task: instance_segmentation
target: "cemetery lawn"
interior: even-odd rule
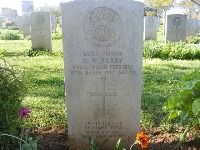
[[[64,90],[64,76],[63,69],[64,71],[62,48],[62,40],[53,40],[53,52],[51,53],[46,52],[42,53],[34,53],[31,49],[31,41],[26,40],[8,41],[0,40],[0,57],[5,58],[10,65],[19,73],[23,73],[27,88],[27,93],[23,101],[23,106],[31,109],[31,117],[27,120],[26,127],[30,127],[32,130],[32,135],[42,134],[43,138],[39,142],[39,149],[45,150],[46,149],[50,150],[51,149],[59,150],[67,149],[67,127],[66,106]],[[168,99],[180,90],[180,80],[181,76],[187,73],[190,73],[195,70],[200,70],[200,60],[172,60],[150,59],[143,59],[143,75],[142,98],[141,130],[148,134],[150,138],[150,144],[149,149],[181,149],[181,146],[177,146],[179,132],[183,132],[183,129],[179,128],[176,121],[171,122],[167,120],[168,114],[165,113],[162,108],[166,105]],[[190,133],[187,139],[188,140],[191,148],[193,143],[200,147],[200,142],[195,142]],[[36,55],[33,58],[32,52]]]

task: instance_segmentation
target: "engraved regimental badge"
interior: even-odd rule
[[[86,16],[84,20],[84,32],[87,39],[90,43],[96,46],[103,47],[111,46],[114,43],[120,38],[122,30],[122,22],[120,16],[113,10],[109,8],[105,7],[98,7],[89,12]]]
[[[173,26],[178,27],[181,25],[182,19],[179,17],[174,17],[172,21]]]
[[[42,14],[37,14],[35,18],[35,21],[39,24],[43,24],[45,21],[45,16]]]

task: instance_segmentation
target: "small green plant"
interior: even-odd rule
[[[63,52],[55,53],[50,51],[46,49],[30,49],[23,52],[23,54],[24,56],[35,57],[43,55],[44,56],[50,56],[63,57]]]
[[[20,35],[17,33],[10,32],[6,32],[1,34],[0,35],[0,39],[3,40],[21,40],[22,39]]]
[[[131,145],[129,149],[131,150],[134,145],[139,144],[142,149],[143,149],[147,148],[149,143],[148,136],[142,132],[138,132],[136,136],[136,138],[135,142]],[[89,149],[87,150],[103,150],[103,147],[105,143],[109,141],[109,139],[106,139],[100,146],[96,144],[96,141],[91,138],[89,138],[90,146],[89,144]],[[125,150],[127,149],[123,146],[121,147],[120,145],[121,139],[118,139],[115,145],[115,150]]]
[[[165,44],[154,41],[145,41],[143,48],[143,54],[144,58],[155,58],[168,59],[168,60],[172,59],[189,60],[200,59],[200,50],[199,48],[194,46],[189,46],[185,44],[187,43],[181,42],[169,42]]]
[[[34,57],[38,56],[43,55],[51,56],[52,54],[52,52],[48,50],[44,49],[28,49],[30,50],[26,50],[23,54],[24,54],[24,56]]]
[[[0,57],[0,134],[5,133],[11,134],[14,135],[17,133],[17,129],[19,126],[19,121],[16,116],[16,115],[18,111],[21,106],[21,103],[24,96],[25,91],[26,91],[24,82],[22,80],[22,76],[21,74],[17,74],[9,65],[6,61],[6,60]],[[11,143],[11,140],[3,137],[1,138],[0,139],[0,147],[7,150],[10,145],[8,144]]]
[[[10,26],[9,25],[8,30],[17,30],[19,29],[15,26]]]
[[[95,140],[90,137],[89,140],[89,145],[90,143],[88,150],[103,150],[103,148],[104,144],[110,139],[107,139],[100,145],[97,144]]]
[[[199,71],[195,71],[195,72],[186,75],[182,77],[182,79],[184,86],[186,83],[186,86],[179,91],[178,94],[168,100],[168,104],[167,105],[164,109],[165,111],[169,111],[170,114],[168,119],[171,120],[176,118],[179,119],[180,123],[180,125],[184,127],[187,126],[183,134],[181,134],[180,139],[180,143],[184,142],[185,139],[188,132],[192,130],[199,130],[200,124],[200,73]]]
[[[196,36],[190,36],[186,37],[186,38],[185,42],[189,44],[199,44],[200,42],[200,37]]]
[[[195,36],[192,36],[186,37],[186,43],[191,44],[199,44],[200,42],[200,34],[199,34]]]
[[[62,34],[60,33],[52,33],[52,39],[54,40],[58,40],[62,39]]]
[[[13,135],[7,134],[3,134],[5,133],[0,134],[0,138],[1,136],[5,136],[11,138],[12,138],[18,141],[19,145],[19,150],[25,150],[29,149],[33,150],[37,150],[37,144],[38,140],[42,137],[41,136],[37,136],[35,140],[33,140],[31,136],[30,138],[28,134],[30,130],[31,129],[27,129],[23,128],[21,132],[20,137],[18,137]],[[25,122],[25,119],[30,117],[30,111],[31,113],[30,109],[26,108],[22,108],[22,110],[21,108],[18,114],[19,118],[23,119],[20,121]]]

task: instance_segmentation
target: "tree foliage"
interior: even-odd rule
[[[161,0],[146,0],[145,4],[147,5],[151,5],[153,7],[158,9],[162,9],[168,6],[173,4],[174,0],[163,0],[165,1]]]
[[[180,6],[185,9],[186,9],[186,14],[189,16],[187,17],[196,18],[200,13],[200,2],[197,0],[183,0],[179,3],[179,7]]]

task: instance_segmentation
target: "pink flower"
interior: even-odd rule
[[[29,118],[30,116],[30,114],[31,110],[27,108],[23,108],[19,110],[18,115],[20,118]]]

